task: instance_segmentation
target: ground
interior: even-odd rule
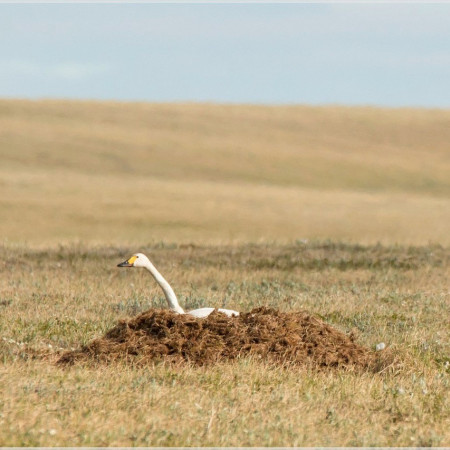
[[[163,294],[145,270],[115,268],[116,264],[131,254],[131,249],[106,247],[41,250],[2,247],[0,372],[1,408],[0,442],[10,445],[216,445],[239,446],[342,445],[389,446],[449,444],[448,271],[449,251],[441,247],[359,246],[318,242],[286,245],[196,246],[149,246],[143,248],[174,287],[184,307],[223,306],[243,311],[264,305],[286,312],[306,310],[346,334],[354,332],[357,343],[372,350],[381,342],[396,356],[397,365],[381,372],[328,369],[324,370],[303,366],[283,367],[275,362],[250,357],[199,367],[194,364],[165,364],[163,360],[134,366],[124,361],[62,367],[55,363],[61,354],[102,336],[122,319],[130,318],[150,308],[166,307]]]
[[[450,446],[449,345],[450,170],[448,152],[450,111],[438,110],[329,107],[167,104],[0,100],[0,384],[0,444],[11,446],[295,446]],[[284,314],[304,311],[346,336],[352,336],[357,345],[375,354],[376,344],[384,343],[392,362],[378,370],[347,367],[319,367],[309,364],[281,364],[279,360],[249,355],[205,365],[157,358],[141,364],[125,359],[80,361],[67,367],[57,363],[65,352],[88,346],[122,322],[133,322],[138,314],[167,307],[162,292],[147,272],[137,269],[120,269],[115,266],[136,251],[145,252],[170,282],[186,310],[210,305],[248,312],[255,308],[273,308]]]

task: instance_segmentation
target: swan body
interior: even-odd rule
[[[188,312],[187,314],[191,315],[198,318],[203,318],[208,316],[216,309],[218,311],[227,315],[230,317],[237,316],[239,315],[239,312],[232,310],[219,308],[205,307],[189,311]]]
[[[118,267],[139,267],[147,269],[159,285],[163,291],[169,306],[171,310],[180,314],[186,314],[182,307],[180,306],[177,298],[171,286],[170,285],[150,261],[147,256],[141,253],[136,253],[127,260],[119,264]],[[239,312],[233,310],[208,307],[192,310],[186,313],[198,318],[203,318],[208,316],[216,309],[220,312],[225,314],[230,317],[238,316]]]

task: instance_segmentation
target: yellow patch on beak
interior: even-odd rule
[[[128,259],[128,263],[131,265],[133,265],[137,258],[138,257],[134,255]]]

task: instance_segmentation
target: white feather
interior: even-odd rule
[[[176,296],[171,286],[170,285],[150,261],[147,256],[141,253],[135,254],[119,266],[136,267],[141,267],[147,269],[164,292],[168,305],[171,310],[180,314],[188,314],[198,318],[203,318],[208,316],[217,308],[208,307],[192,310],[186,313],[180,305]],[[233,310],[218,308],[218,311],[225,314],[230,317],[239,316],[239,312]]]

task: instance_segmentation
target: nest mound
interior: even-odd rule
[[[215,310],[209,317],[200,319],[187,315],[181,315],[165,310],[149,310],[129,320],[122,320],[103,337],[95,340],[78,350],[64,353],[59,360],[59,364],[72,364],[78,361],[89,361],[106,362],[122,359],[138,364],[145,364],[159,360],[175,362],[188,362],[197,365],[204,365],[250,355],[272,362],[293,365],[307,365],[321,368],[332,367],[336,368],[340,367],[375,370],[376,362],[375,353],[355,342],[354,337],[343,333],[304,311],[284,313],[273,309],[262,307],[232,318]]]

